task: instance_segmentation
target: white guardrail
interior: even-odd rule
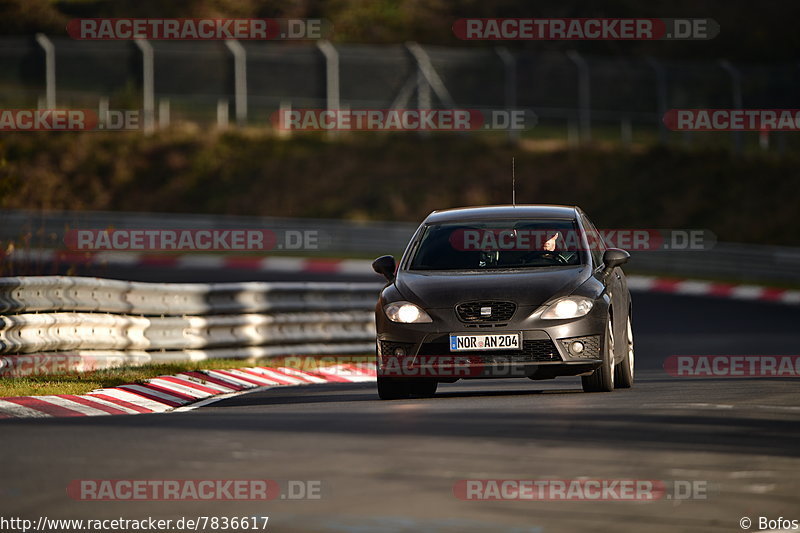
[[[373,283],[258,282],[198,284],[148,283],[77,277],[0,277],[0,375],[21,375],[115,367],[120,365],[214,358],[244,358],[307,354],[364,354],[373,351],[375,335],[373,310],[381,285]]]

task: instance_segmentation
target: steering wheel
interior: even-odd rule
[[[569,265],[568,259],[558,252],[552,251],[545,251],[538,250],[530,252],[521,258],[521,262],[527,262],[531,259],[543,259],[551,262],[555,264],[565,265]]]
[[[540,257],[550,260],[552,260],[556,263],[564,265],[568,264],[568,260],[564,256],[557,252],[552,252],[548,251],[543,253]]]

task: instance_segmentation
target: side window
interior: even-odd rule
[[[400,259],[398,270],[405,269],[409,269],[411,263],[417,252],[419,245],[429,228],[423,222],[417,229],[412,236],[403,254]]]
[[[601,235],[592,222],[583,214],[582,221],[586,233],[587,239],[595,268],[603,264],[603,255],[606,248]]]

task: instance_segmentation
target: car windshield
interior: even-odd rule
[[[516,220],[463,221],[428,225],[424,229],[409,265],[409,270],[471,270],[548,267],[583,264],[582,254],[578,251],[584,248],[575,221],[571,219],[556,219]]]

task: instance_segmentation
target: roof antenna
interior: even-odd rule
[[[516,158],[512,157],[512,203],[513,207],[516,207],[515,194],[515,159]]]

